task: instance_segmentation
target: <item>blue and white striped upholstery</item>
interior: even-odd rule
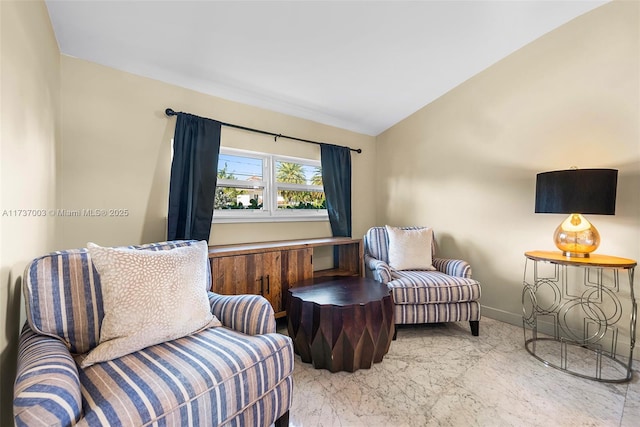
[[[74,360],[62,341],[58,339],[33,332],[26,323],[20,336],[17,374],[14,390],[14,412],[16,425],[21,426],[50,425],[61,425],[66,426],[75,424],[82,416],[82,401],[78,369]]]
[[[23,290],[26,302],[27,320],[33,331],[61,339],[72,354],[83,354],[94,348],[98,343],[101,323],[104,316],[102,301],[100,278],[91,261],[89,254],[85,248],[51,253],[32,261],[25,270]],[[194,241],[177,241],[150,244],[130,247],[135,249],[156,250],[163,250],[190,245]]]
[[[433,260],[433,266],[439,271],[444,273],[448,275],[467,278],[471,279],[472,274],[472,270],[470,265],[467,261],[452,259],[446,259],[434,257]]]
[[[385,284],[392,279],[388,256],[389,237],[385,227],[373,227],[364,235],[364,258],[367,269],[380,276],[381,281],[377,276],[375,279]],[[437,258],[436,253],[435,234],[431,244],[433,265],[437,270],[449,275],[471,278],[472,273],[471,267],[466,261],[453,259]],[[414,230],[423,228],[425,227],[399,227],[404,230]]]
[[[451,322],[472,321],[479,321],[481,317],[480,314],[480,304],[476,301],[470,301],[472,302],[445,304],[431,304],[401,305],[395,305],[394,316],[395,324],[411,324]]]
[[[395,324],[428,323],[458,321],[475,321],[480,319],[480,306],[478,302],[481,295],[480,283],[472,278],[472,270],[470,264],[462,260],[438,258],[435,253],[435,238],[432,243],[432,260],[436,271],[414,270],[393,270],[388,264],[388,252],[389,238],[385,227],[373,227],[364,235],[364,249],[365,275],[379,282],[387,284],[391,291],[395,306]],[[407,230],[415,230],[423,227],[401,227]]]
[[[389,283],[392,279],[392,271],[389,265],[384,261],[373,258],[369,255],[365,253],[364,258],[366,276],[372,278],[377,281],[381,283]]]
[[[208,329],[179,339],[152,346],[114,360],[79,369],[73,359],[73,355],[88,351],[98,343],[100,325],[103,317],[99,277],[86,250],[78,249],[53,253],[35,260],[26,269],[24,285],[28,319],[20,339],[17,376],[14,389],[14,419],[18,426],[49,425],[115,425],[130,426],[153,425],[270,425],[290,409],[292,395],[293,347],[290,338],[276,333],[273,309],[266,299],[258,295],[224,296],[209,292],[209,299],[212,310],[225,327]],[[132,247],[139,249],[162,250],[192,244],[191,240]]]
[[[438,271],[392,271],[393,280],[387,283],[391,291],[395,304],[424,304],[465,302],[478,300],[480,296],[480,286],[478,282],[472,279],[461,277],[452,276]]]
[[[294,357],[288,338],[279,334],[248,336],[226,328],[212,328],[172,341],[150,347],[112,361],[97,364],[80,371],[84,414],[84,422],[88,425],[145,425],[149,423],[196,426],[205,425],[221,425],[233,418],[246,407],[252,405],[284,381],[283,398],[291,395],[290,384],[286,379],[292,375]],[[275,413],[257,414],[270,425],[277,418]],[[281,406],[288,408],[287,402]]]
[[[270,304],[264,304],[265,300],[261,296],[255,295],[240,295],[236,296],[220,295],[209,291],[209,300],[212,312],[225,326],[242,333],[250,335],[256,335],[276,332],[276,324],[273,309]]]

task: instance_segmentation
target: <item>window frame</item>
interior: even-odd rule
[[[321,167],[320,160],[287,156],[220,146],[220,154],[261,159],[263,172],[262,181],[233,180],[225,179],[217,179],[216,188],[221,187],[243,188],[247,189],[256,188],[256,181],[262,185],[257,187],[263,189],[263,209],[214,209],[212,223],[272,222],[305,221],[329,221],[327,209],[277,209],[277,195],[279,189],[310,191],[324,191],[323,186],[303,184],[278,183],[276,179],[276,162],[282,162],[295,163],[313,167]],[[218,165],[216,165],[216,175],[218,171]]]

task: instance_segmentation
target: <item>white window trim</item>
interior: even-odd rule
[[[224,154],[256,158],[261,158],[263,162],[263,180],[252,182],[253,185],[247,184],[247,181],[239,180],[217,179],[217,186],[233,185],[248,188],[263,187],[263,205],[269,204],[267,210],[214,210],[212,223],[246,223],[269,222],[285,222],[328,221],[328,214],[326,209],[313,210],[295,209],[278,210],[275,195],[278,189],[295,189],[324,191],[323,187],[298,184],[276,183],[275,165],[276,161],[300,163],[312,166],[321,166],[320,161],[311,159],[292,157],[259,152],[225,147],[220,147],[220,154]]]

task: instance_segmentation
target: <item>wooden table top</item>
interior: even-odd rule
[[[558,264],[591,267],[629,268],[634,268],[637,264],[635,260],[600,254],[590,254],[590,256],[586,258],[581,258],[564,256],[561,251],[529,251],[524,253],[526,257],[533,260],[550,262]]]
[[[360,244],[363,239],[359,239],[348,237],[328,237],[324,238],[302,239],[291,240],[273,241],[221,245],[209,246],[208,251],[210,258],[247,254],[268,252],[272,251],[283,250],[301,249],[324,246],[334,246],[354,244]]]
[[[291,297],[307,302],[323,305],[346,306],[364,304],[374,301],[379,301],[386,297],[390,297],[390,292],[387,286],[374,280],[368,278],[355,276],[349,276],[335,279],[308,286],[302,286],[288,289]]]

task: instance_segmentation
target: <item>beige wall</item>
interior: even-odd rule
[[[61,195],[59,208],[68,210],[121,208],[129,210],[129,216],[108,218],[82,217],[60,217],[56,242],[62,248],[83,247],[88,240],[105,245],[120,245],[163,240],[165,236],[170,164],[171,142],[175,125],[175,117],[167,118],[163,112],[167,107],[222,121],[303,138],[362,148],[363,154],[353,154],[353,235],[360,236],[374,223],[374,190],[370,184],[374,180],[375,145],[372,137],[225,100],[62,55],[62,123],[61,166],[58,188]],[[330,225],[326,222],[307,222],[236,224],[213,224],[210,244],[217,244],[331,236]],[[287,155],[319,159],[319,146],[280,139],[276,143],[271,137],[223,127],[222,145]]]
[[[534,214],[535,180],[537,172],[568,168],[572,166],[620,169],[616,215],[589,217],[602,233],[600,253],[640,259],[640,86],[639,2],[613,2],[577,19],[542,37],[469,80],[377,137],[378,222],[394,225],[427,225],[435,228],[441,255],[466,259],[472,263],[474,275],[483,285],[483,315],[521,324],[521,295],[525,250],[555,250],[552,240],[553,229],[564,219],[563,215]],[[631,305],[627,288],[623,292],[624,304]]]
[[[613,2],[552,32],[481,73],[376,138],[213,97],[69,57],[59,56],[44,2],[1,2],[1,38],[1,210],[128,208],[129,216],[121,218],[57,217],[34,218],[0,217],[0,331],[1,370],[0,425],[11,424],[11,393],[19,327],[22,322],[18,287],[26,261],[49,250],[84,246],[88,240],[110,246],[155,241],[164,239],[171,141],[175,120],[164,116],[166,106],[223,121],[364,149],[364,154],[353,154],[353,182],[354,236],[361,236],[372,225],[426,224],[436,228],[441,255],[468,258],[483,286],[483,314],[519,324],[523,252],[532,249],[553,249],[551,235],[562,216],[533,214],[535,173],[574,166],[619,168],[617,216],[593,216],[604,240],[598,252],[640,259],[640,84],[639,7],[637,2]],[[329,224],[304,222],[276,224],[214,224],[211,244],[330,235]],[[295,156],[318,156],[317,147],[226,129],[222,144]]]
[[[22,272],[29,260],[53,249],[53,217],[16,216],[15,210],[26,209],[48,210],[55,207],[56,159],[56,137],[59,108],[59,53],[44,2],[23,2],[1,1],[0,6],[1,73],[0,150],[0,373],[0,425],[12,425],[12,395],[19,331],[24,320],[20,289]]]

